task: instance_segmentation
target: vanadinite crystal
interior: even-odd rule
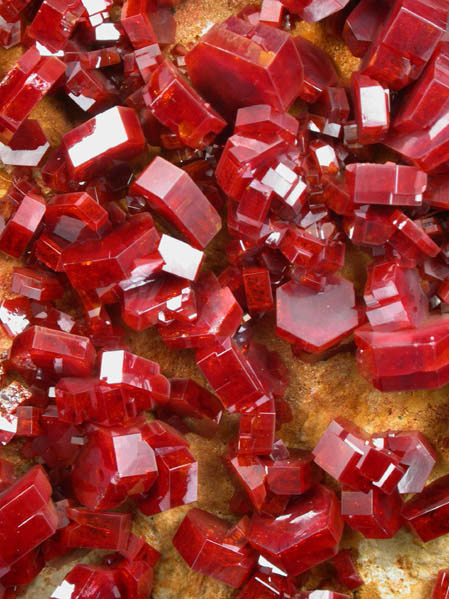
[[[449,508],[449,476],[447,475],[435,480],[430,484],[424,488],[422,492],[415,495],[404,504],[401,514],[405,521],[416,535],[423,541],[426,542],[439,537],[448,533],[449,529],[447,515]]]
[[[247,538],[233,540],[229,535],[232,526],[225,520],[198,508],[194,508],[187,513],[173,539],[173,543],[183,558],[192,569],[215,578],[232,587],[240,587],[248,578],[256,563],[257,555],[248,544]]]
[[[186,55],[186,66],[193,84],[219,111],[232,116],[239,107],[260,104],[268,104],[279,110],[286,110],[299,94],[303,80],[303,69],[301,61],[292,39],[287,33],[264,24],[253,26],[235,17],[231,17],[222,23],[214,26],[202,37],[197,45]]]
[[[449,595],[449,570],[439,570],[438,575],[433,587],[432,594],[432,599],[446,599]]]

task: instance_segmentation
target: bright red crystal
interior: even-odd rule
[[[22,556],[36,547],[52,535],[56,530],[58,522],[58,516],[51,498],[52,489],[47,477],[41,466],[34,466],[21,478],[0,495],[0,537],[1,541],[0,560],[0,571],[18,561]]]
[[[371,486],[357,467],[364,454],[365,446],[368,437],[364,431],[351,422],[343,418],[336,418],[326,429],[312,452],[315,463],[334,478],[344,485],[357,490],[366,490]]]
[[[362,62],[362,73],[378,80],[395,90],[401,89],[418,78],[446,29],[449,12],[449,8],[444,0],[434,0],[431,5],[422,0],[395,0],[394,4],[370,48]],[[404,36],[403,31],[407,31],[408,35]]]
[[[100,597],[103,599],[125,599],[126,596],[121,592],[118,577],[115,570],[109,568],[80,564],[72,568],[61,583],[52,593],[50,599],[59,599],[63,597],[65,599],[97,599]]]
[[[328,559],[337,553],[343,527],[339,503],[333,491],[321,485],[318,485],[294,501],[279,518],[273,518],[255,514],[252,518],[249,534],[249,541],[252,546],[272,563],[291,575],[297,575]]]
[[[271,572],[266,573],[259,569],[243,588],[237,596],[237,599],[286,599],[296,597],[294,585],[291,578]]]
[[[78,193],[69,193],[55,196],[48,202],[45,218],[46,223],[51,226],[60,216],[67,215],[72,216],[80,220],[93,231],[99,231],[108,221],[108,212],[101,206],[87,193],[83,192]]]
[[[221,220],[218,214],[201,191],[186,172],[158,156],[137,178],[130,190],[132,195],[143,195],[152,209],[157,211],[180,230],[192,245],[200,249],[204,248],[218,232],[221,227]]]
[[[70,245],[62,254],[64,269],[72,284],[77,289],[89,289],[101,287],[123,280],[129,275],[135,264],[136,259],[143,257],[156,248],[159,238],[159,234],[150,215],[146,212],[132,217],[124,224],[116,228],[101,240],[93,239]]]
[[[25,166],[34,167],[39,165],[50,146],[45,134],[37,120],[30,119],[26,119],[13,136],[8,145],[5,145],[0,142],[0,159],[5,165]]]
[[[11,350],[11,362],[12,368],[24,373],[38,369],[42,369],[52,375],[63,376],[89,376],[93,369],[96,353],[91,341],[85,337],[38,326],[31,326],[15,338]]]
[[[225,463],[235,480],[242,489],[250,501],[254,509],[260,512],[267,498],[267,490],[265,485],[266,475],[266,470],[263,460],[257,456],[253,455],[231,455],[225,458]]]
[[[216,579],[230,586],[237,588],[246,582],[256,562],[256,554],[247,544],[246,539],[235,542],[228,541],[228,534],[230,527],[228,522],[214,515],[200,509],[194,508],[188,512],[173,539],[173,544],[190,567],[196,571]]]
[[[175,378],[170,380],[171,391],[170,394],[170,399],[164,409],[182,417],[191,430],[198,434],[202,434],[206,436],[212,436],[216,431],[221,419],[223,411],[221,404],[216,397],[209,391],[191,379],[185,379]]]
[[[435,450],[426,438],[418,431],[390,431],[378,439],[376,435],[372,436],[373,443],[377,446],[379,441],[382,440],[382,444],[378,444],[399,456],[401,465],[406,468],[406,472],[399,482],[398,489],[400,493],[418,493],[422,491],[429,476],[437,460],[437,455]]]
[[[254,403],[254,407],[243,412],[240,417],[240,422],[237,451],[239,455],[263,455],[271,453],[275,439],[276,419],[276,411],[274,399],[270,396],[263,395]]]
[[[131,514],[101,512],[69,507],[66,510],[68,518],[73,522],[63,529],[63,533],[62,540],[68,547],[77,548],[83,547],[93,549],[113,550],[120,551],[127,546],[131,523]]]
[[[435,583],[433,587],[431,599],[447,599],[449,595],[449,570],[439,570]]]
[[[255,402],[264,394],[263,386],[251,364],[233,340],[227,339],[220,344],[210,345],[198,350],[196,356],[197,364],[205,376],[227,410],[231,412],[241,412],[253,407]]]
[[[175,277],[167,276],[160,276],[149,283],[124,291],[122,316],[125,323],[133,329],[139,331],[160,323],[166,323],[173,319],[183,321],[194,321],[197,316],[195,293],[189,281]]]
[[[297,14],[306,21],[310,23],[319,21],[343,9],[347,4],[349,0],[282,0],[282,2],[290,12]]]
[[[138,498],[138,506],[140,511],[146,515],[151,515],[183,505],[197,501],[198,497],[198,464],[189,450],[185,447],[167,447],[155,448],[158,477],[149,492]]]
[[[158,41],[150,20],[149,13],[154,4],[152,0],[126,0],[123,5],[122,9],[120,22],[133,47],[137,49],[147,46]]]
[[[199,278],[195,288],[197,302],[198,318],[192,322],[175,321],[159,327],[159,332],[165,344],[170,348],[179,349],[190,347],[204,347],[216,342],[221,342],[235,333],[239,326],[243,315],[242,309],[228,287],[221,287],[218,281],[212,273],[206,273]]]
[[[341,549],[337,555],[333,557],[333,562],[339,582],[347,588],[351,590],[357,589],[364,584],[364,582],[359,573],[354,563],[350,549]]]
[[[99,173],[104,167],[105,161],[117,159],[127,160],[141,153],[145,146],[145,140],[135,109],[119,106],[111,108],[87,121],[65,134],[62,140],[62,147],[64,148],[68,171],[74,180],[81,181]]]
[[[0,7],[0,14],[7,22],[11,23],[17,20],[24,11],[31,0],[5,0]]]
[[[64,294],[64,290],[58,279],[51,273],[40,271],[35,269],[20,267],[14,267],[11,285],[11,291],[32,299],[44,302],[55,299],[61,298]]]
[[[212,143],[216,135],[222,131],[227,123],[203,99],[190,85],[172,63],[166,60],[155,69],[147,85],[142,92],[144,102],[158,120],[172,131],[178,135],[181,142],[190,147],[202,149]]]
[[[68,97],[84,111],[93,114],[100,112],[107,109],[118,100],[117,90],[110,80],[99,71],[89,70],[80,64],[76,64],[67,80],[65,84],[65,89]]]
[[[366,314],[373,330],[380,330],[389,331],[418,327],[428,317],[428,299],[423,291],[418,273],[415,269],[404,268],[394,262],[387,262],[380,260],[372,263],[368,269],[368,276],[364,294],[364,299],[367,307]]]
[[[358,323],[358,316],[355,307],[355,302],[353,286],[349,281],[335,276],[329,276],[323,290],[318,293],[303,285],[299,285],[292,282],[286,283],[277,289],[277,334],[290,342],[301,345],[304,350],[314,353],[320,352],[330,347],[350,334]]]
[[[389,128],[390,122],[390,101],[389,90],[384,88],[381,84],[367,76],[359,73],[353,73],[351,79],[351,88],[354,100],[354,108],[356,123],[357,121],[359,142],[364,145],[380,142],[385,136]]]
[[[313,465],[313,458],[311,454],[305,451],[291,449],[288,457],[277,459],[271,464],[267,466],[267,477],[266,481],[267,487],[271,492],[277,495],[300,495],[307,491],[320,479],[317,471]]]
[[[293,39],[303,64],[304,74],[304,84],[299,96],[305,101],[309,103],[315,103],[327,88],[334,86],[338,83],[338,76],[333,63],[328,54],[320,48],[302,36],[297,36]]]
[[[421,129],[428,129],[442,116],[447,113],[448,105],[449,73],[449,46],[448,42],[441,42],[434,55],[417,83],[409,90],[401,101],[399,111],[394,120],[393,126],[397,131],[408,132],[415,132]]]
[[[72,481],[75,493],[81,504],[91,509],[99,510],[110,509],[119,505],[130,495],[134,495],[148,490],[157,478],[157,467],[154,452],[145,437],[146,430],[144,425],[126,427],[104,428],[98,427],[88,435],[87,442],[82,448],[74,465],[72,473]]]
[[[248,309],[250,313],[270,312],[274,307],[270,276],[268,269],[264,267],[249,267],[242,270],[243,281]]]
[[[358,348],[357,359],[361,374],[371,381],[376,388],[385,391],[436,388],[441,387],[449,381],[449,366],[444,351],[449,338],[449,320],[447,316],[433,315],[417,328],[391,332],[375,331],[367,324],[356,330],[355,339]]]
[[[448,533],[449,529],[447,516],[449,508],[449,476],[447,475],[435,480],[424,488],[422,492],[416,494],[404,504],[401,514],[414,533],[424,542],[437,538]]]
[[[169,400],[170,390],[170,383],[160,372],[160,366],[156,363],[125,350],[114,350],[110,351],[103,351],[99,357],[99,378],[110,385],[119,387],[127,403],[134,406],[137,411],[151,409],[158,403],[165,403]]]
[[[40,547],[29,552],[13,564],[7,574],[1,578],[1,583],[7,587],[13,587],[26,585],[32,582],[45,565],[43,556]]]
[[[29,192],[22,200],[18,208],[11,218],[7,222],[0,234],[0,250],[13,257],[20,257],[25,251],[32,238],[39,226],[45,213],[46,207],[43,197]]]
[[[259,22],[276,27],[280,27],[282,21],[283,15],[285,8],[282,3],[278,0],[263,0],[261,6],[260,11],[260,15]]]
[[[27,30],[27,35],[32,39],[37,41],[53,53],[57,52],[63,48],[84,11],[84,6],[80,0],[70,0],[69,2],[62,0],[44,0],[39,10]]]
[[[275,110],[268,104],[257,105],[240,108],[237,113],[234,130],[235,134],[251,137],[258,139],[266,139],[277,134],[289,143],[294,144],[298,131],[299,126],[298,121],[287,112],[279,112]]]
[[[15,66],[7,74],[3,79],[0,85],[0,141],[8,143],[32,110],[42,97],[47,94],[56,82],[65,72],[65,64],[57,58],[52,56],[42,56],[34,45],[23,54]]]
[[[375,488],[366,492],[358,491],[342,491],[341,504],[341,512],[346,523],[352,528],[358,531],[367,538],[392,538],[402,526],[404,522],[401,513],[402,502],[397,492],[387,495]]]
[[[418,168],[391,163],[381,164],[358,163],[349,165],[346,170],[346,179],[355,204],[372,204],[402,206],[421,206],[423,199],[423,195],[427,186],[427,175]]]
[[[348,16],[345,22],[343,32],[343,39],[351,51],[354,56],[361,57],[366,53],[388,14],[389,6],[387,2],[375,0],[361,0],[355,7]]]
[[[301,61],[292,39],[287,33],[261,23],[254,27],[235,17],[231,17],[222,23],[215,25],[201,38],[199,42],[186,56],[186,64],[189,75],[195,88],[221,112],[226,115],[233,116],[239,107],[261,104],[268,104],[280,111],[287,110],[299,94],[303,80],[303,70]]]

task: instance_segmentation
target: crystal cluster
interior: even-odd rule
[[[0,358],[0,445],[20,438],[23,457],[39,463],[16,479],[13,463],[0,457],[0,597],[12,597],[36,577],[44,565],[77,549],[110,551],[93,565],[77,564],[51,594],[52,599],[149,599],[159,553],[132,532],[130,508],[150,517],[199,499],[197,449],[186,434],[214,437],[226,411],[234,416],[236,435],[220,455],[235,491],[229,504],[233,522],[196,507],[184,508],[172,543],[189,568],[236,589],[238,599],[347,599],[336,591],[300,590],[309,570],[327,561],[331,578],[350,592],[364,583],[351,550],[340,547],[344,524],[368,538],[392,538],[405,524],[423,543],[449,533],[449,477],[443,476],[427,484],[438,455],[424,435],[414,429],[368,433],[342,417],[332,421],[312,450],[284,445],[281,427],[293,418],[286,396],[290,376],[279,354],[254,340],[261,319],[289,344],[297,358],[312,363],[355,348],[360,373],[382,392],[438,388],[449,382],[449,242],[447,238],[449,200],[449,49],[446,32],[449,12],[448,0],[360,0],[264,0],[211,27],[189,48],[175,43],[177,0],[70,0],[7,0],[0,5],[0,47],[24,46],[23,55],[0,82],[0,157],[12,181],[0,204],[0,251],[14,259],[9,291],[0,304],[0,325],[11,346]],[[173,371],[168,379],[151,356],[134,354],[124,324],[134,331],[153,330],[170,350],[190,350],[209,387]],[[298,17],[310,23],[324,20],[362,61],[345,86],[328,54],[304,37],[289,35]],[[29,115],[49,92],[77,114],[77,125],[53,148],[54,135]],[[344,269],[346,249],[351,245],[370,259],[364,288]],[[432,599],[447,596],[448,572],[438,572]]]

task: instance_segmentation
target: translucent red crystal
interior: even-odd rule
[[[137,49],[147,46],[152,43],[157,42],[157,38],[150,21],[149,13],[153,3],[151,0],[126,0],[122,8],[120,22],[133,47]]]
[[[355,117],[358,128],[358,135],[359,141],[362,145],[380,142],[386,134],[389,128],[390,122],[390,103],[389,90],[384,88],[381,84],[367,76],[359,73],[353,73],[351,79],[351,88],[354,100],[354,107]]]
[[[62,0],[44,0],[27,31],[27,35],[40,43],[52,52],[57,52],[63,48],[84,11],[83,3],[79,0],[71,0],[69,3]]]
[[[30,193],[29,192],[22,200],[16,211],[8,221],[4,227],[0,234],[0,250],[9,255],[15,257],[20,257],[25,251],[37,230],[43,218],[46,208],[45,202],[42,196]]]
[[[303,285],[299,285],[292,282],[287,283],[278,288],[276,297],[277,301],[277,334],[287,340],[300,346],[305,350],[314,353],[322,351],[330,347],[351,333],[358,323],[353,287],[350,282],[332,275],[327,280],[324,289],[318,293]]]
[[[51,536],[56,530],[58,522],[58,516],[51,498],[52,489],[47,477],[41,466],[34,466],[28,472],[1,495],[0,500],[0,512],[2,547],[0,554],[0,569],[6,569],[17,561],[23,556]]]
[[[328,559],[337,553],[343,527],[339,503],[333,491],[321,485],[318,485],[291,503],[281,516],[275,518],[254,514],[252,520],[248,538],[251,546],[283,571],[293,575],[297,575]]]
[[[228,522],[216,516],[198,508],[190,510],[184,518],[173,539],[173,544],[190,567],[196,571],[210,576],[232,587],[239,588],[248,579],[257,559],[255,552],[248,546],[246,538],[238,542],[231,542],[227,533],[231,527]]]
[[[428,299],[423,291],[418,273],[415,269],[406,269],[394,262],[380,261],[372,262],[368,270],[368,277],[364,294],[364,299],[367,307],[366,314],[373,330],[396,330],[412,328],[420,325],[428,317]]]
[[[353,9],[348,16],[345,22],[342,35],[345,42],[354,56],[361,57],[366,53],[387,16],[389,7],[387,2],[378,2],[375,0],[362,0]]]
[[[111,160],[118,159],[127,160],[134,157],[143,151],[145,145],[145,141],[141,126],[134,108],[118,106],[109,109],[101,113],[68,132],[63,137],[62,142],[68,170],[72,178],[77,181],[82,181],[102,171],[105,160]]]
[[[338,83],[338,76],[332,61],[326,52],[302,36],[297,36],[293,39],[303,64],[304,74],[304,84],[299,96],[308,103],[315,103],[326,89],[335,85]]]
[[[222,23],[214,25],[200,40],[198,44],[185,56],[186,64],[189,75],[195,88],[223,114],[232,116],[239,107],[252,105],[267,104],[280,111],[287,110],[300,92],[303,79],[302,63],[292,40],[287,33],[261,23],[254,27],[236,17],[231,17]]]
[[[354,563],[350,549],[341,549],[337,555],[333,557],[333,562],[339,582],[347,588],[351,590],[357,589],[364,584],[364,582],[359,573]]]
[[[165,61],[155,68],[147,85],[143,91],[143,100],[154,116],[164,125],[179,136],[180,141],[190,147],[201,149],[212,143],[216,135],[222,131],[227,123],[203,99],[190,85],[173,64],[168,61]]]
[[[122,599],[124,596],[121,592],[116,570],[104,567],[79,564],[72,568],[69,572],[59,586],[54,589],[50,599],[57,599],[61,597],[70,597],[70,599],[94,599],[95,597],[102,596],[109,599]]]
[[[449,570],[439,570],[437,577],[432,590],[432,599],[447,599],[449,591]]]
[[[48,140],[38,121],[33,119],[25,119],[22,124],[17,130],[11,139],[8,145],[5,145],[0,142],[0,159],[5,165],[9,165],[29,167],[35,167],[39,166],[50,147]]]
[[[69,547],[78,548],[82,547],[94,549],[113,550],[119,551],[123,549],[127,546],[130,532],[131,520],[130,514],[112,513],[95,511],[78,508],[68,507],[66,511],[69,518],[72,521],[63,531],[62,541]]]
[[[151,208],[157,211],[181,231],[184,236],[197,248],[202,249],[208,244],[221,228],[221,220],[218,214],[201,191],[186,172],[158,156],[138,177],[130,189],[132,194],[144,196]]]
[[[415,495],[405,503],[402,509],[401,514],[405,521],[416,535],[425,542],[439,537],[448,533],[447,514],[449,507],[449,476],[446,475],[435,480],[424,488],[421,492]]]
[[[375,488],[373,488],[366,492],[360,491],[342,491],[341,504],[341,512],[346,523],[352,528],[358,531],[367,538],[392,538],[402,526],[404,521],[401,515],[402,500],[397,492],[387,495]]]

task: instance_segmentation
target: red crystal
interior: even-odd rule
[[[34,300],[45,302],[51,300],[60,298],[64,295],[64,290],[59,281],[55,276],[50,273],[22,267],[14,267],[11,285],[11,291]]]
[[[187,279],[192,281],[196,279],[198,275],[205,256],[203,252],[182,241],[168,235],[162,233],[157,249],[157,253],[163,261],[162,270],[163,271],[181,278]]]
[[[77,181],[82,181],[99,173],[104,166],[105,161],[118,159],[125,160],[132,158],[142,152],[145,146],[145,139],[135,110],[127,107],[117,106],[109,109],[101,113],[68,132],[63,136],[62,143],[65,153],[68,171],[73,179]]]
[[[314,353],[320,352],[330,347],[350,334],[357,325],[358,320],[353,287],[349,281],[330,275],[323,290],[318,293],[303,285],[298,285],[293,282],[286,283],[277,289],[277,334],[288,341],[301,346],[304,350]]]
[[[240,421],[237,451],[239,455],[265,455],[271,453],[275,439],[276,419],[276,414],[275,403],[272,397],[268,396],[263,396],[255,402],[253,407],[242,413],[240,417]]]
[[[66,597],[72,599],[96,599],[101,596],[104,599],[123,599],[125,598],[120,589],[118,577],[115,570],[109,568],[80,564],[72,568],[58,587],[53,590],[50,599],[58,599],[62,597]]]
[[[101,206],[87,193],[83,192],[78,193],[69,193],[55,196],[48,202],[45,218],[46,223],[50,226],[61,216],[65,215],[72,216],[80,220],[93,231],[99,231],[108,221],[108,212]]]
[[[277,495],[301,495],[307,491],[320,479],[317,471],[313,465],[313,456],[308,452],[300,450],[289,450],[289,456],[281,459],[277,459],[271,464],[267,466],[267,477],[266,481],[267,487],[271,492]]]
[[[252,518],[249,539],[251,546],[259,552],[272,563],[289,574],[295,576],[336,555],[343,528],[343,523],[340,513],[340,508],[338,500],[333,491],[321,485],[317,485],[292,503],[281,516],[274,518],[255,514]]]
[[[440,570],[438,573],[437,578],[433,587],[432,594],[432,599],[447,599],[449,592],[449,570]]]
[[[367,76],[359,73],[353,73],[351,79],[351,87],[354,100],[354,108],[356,123],[357,121],[359,142],[363,145],[377,143],[383,139],[389,128],[390,122],[390,101],[389,90],[384,88],[381,84]]]
[[[437,538],[448,533],[449,529],[447,516],[449,508],[449,476],[446,475],[435,480],[424,488],[422,492],[416,494],[404,504],[401,514],[414,533],[424,542]]]
[[[359,573],[354,563],[349,549],[342,549],[337,555],[333,557],[333,564],[336,570],[338,580],[342,585],[351,590],[357,589],[364,584],[364,582]]]
[[[50,146],[46,136],[38,121],[31,119],[25,119],[21,126],[17,130],[11,139],[8,145],[5,145],[0,142],[0,158],[3,163],[7,165],[24,166],[34,167],[39,165]]]
[[[181,231],[192,245],[200,249],[206,246],[221,228],[221,220],[218,214],[201,191],[186,172],[158,156],[139,176],[130,189],[132,194],[144,196],[151,208],[157,211]]]
[[[40,547],[29,552],[13,564],[6,575],[1,578],[2,584],[7,587],[12,587],[26,585],[33,581],[45,565]]]
[[[297,597],[293,583],[290,577],[286,577],[275,573],[266,573],[262,571],[257,571],[240,592],[237,596],[237,599],[287,599],[291,597]]]
[[[38,326],[31,326],[15,338],[11,350],[11,366],[20,372],[32,371],[36,369],[41,369],[53,375],[64,376],[89,376],[93,370],[96,354],[94,348],[90,340],[85,337],[54,330]]]
[[[335,85],[338,83],[338,76],[333,63],[328,54],[320,48],[302,36],[297,36],[293,39],[303,64],[304,72],[304,84],[299,96],[308,103],[315,103],[326,89]]]
[[[187,322],[195,320],[197,316],[195,293],[190,283],[184,279],[169,277],[159,277],[149,283],[124,291],[122,317],[126,324],[135,330],[140,331],[160,323],[166,323],[173,319]]]
[[[120,22],[134,48],[137,49],[147,46],[158,41],[149,17],[150,8],[153,4],[152,0],[126,0],[122,8]]]
[[[0,250],[13,257],[19,257],[23,254],[40,224],[45,213],[46,207],[44,199],[39,195],[28,193],[22,200],[18,208],[1,232],[0,237]]]
[[[294,144],[298,131],[299,125],[297,120],[287,112],[279,112],[275,110],[268,104],[261,104],[238,109],[235,123],[234,132],[236,134],[264,140],[271,136],[278,135],[284,139],[288,143]]]
[[[282,2],[291,13],[298,14],[301,18],[310,23],[319,21],[343,9],[347,4],[349,0],[282,0]]]
[[[51,498],[52,489],[47,477],[41,466],[34,466],[22,477],[0,496],[0,513],[2,548],[0,552],[0,569],[7,568],[52,535],[56,530],[58,522],[58,516]]]
[[[198,497],[198,464],[189,450],[185,447],[164,447],[162,448],[155,448],[158,477],[148,493],[138,498],[138,506],[140,511],[146,515],[151,515],[183,505],[197,501]]]
[[[400,514],[402,505],[402,502],[397,492],[387,495],[375,488],[366,492],[358,491],[342,491],[341,503],[341,512],[346,523],[352,528],[358,531],[367,538],[391,538],[396,534],[403,524],[403,519]]]
[[[123,549],[127,546],[131,523],[131,514],[99,512],[85,509],[68,507],[66,511],[68,516],[73,522],[64,528],[62,540],[68,547],[75,548],[83,547],[93,549],[114,550],[119,551]]]
[[[192,347],[202,347],[209,346],[213,343],[223,341],[235,333],[240,324],[243,313],[242,309],[228,287],[222,287],[211,272],[200,276],[196,286],[198,317],[194,322],[185,322],[175,321],[159,327],[159,332],[165,344],[170,348],[177,349]]]
[[[184,518],[173,539],[173,544],[190,567],[196,571],[216,579],[230,586],[238,588],[246,582],[257,560],[256,554],[247,544],[246,540],[233,542],[228,537],[230,526],[226,521],[198,508],[190,510]]]
[[[264,389],[252,366],[236,344],[230,338],[219,344],[211,345],[197,351],[196,358],[197,364],[205,376],[227,410],[231,412],[242,411],[254,405],[254,401],[264,394]]]
[[[101,240],[93,239],[72,244],[63,252],[62,259],[65,271],[73,287],[77,289],[89,289],[103,287],[127,278],[131,271],[137,259],[146,255],[154,249],[159,239],[159,234],[154,226],[154,222],[148,212],[132,216],[125,224],[116,228]]]
[[[154,116],[164,125],[179,136],[180,140],[187,146],[201,149],[211,144],[217,134],[221,132],[226,125],[225,121],[212,109],[190,85],[173,64],[166,60],[155,69],[148,84],[143,91],[143,100]]]
[[[118,100],[117,90],[113,84],[99,71],[88,70],[80,64],[76,64],[65,84],[65,89],[67,96],[83,110],[89,113],[95,113],[100,112],[108,108]]]
[[[186,66],[194,87],[222,113],[232,116],[239,107],[261,104],[268,104],[280,111],[287,110],[299,94],[303,80],[303,72],[301,60],[290,36],[285,32],[261,23],[254,27],[236,17],[231,17],[222,23],[215,25],[201,38],[199,42],[186,56]]]
[[[169,400],[170,392],[170,383],[160,372],[159,364],[124,350],[115,350],[111,351],[103,351],[99,358],[100,373],[99,378],[110,385],[119,387],[123,396],[129,404],[134,405],[137,411],[152,409],[158,403],[165,403]]]
[[[343,38],[353,55],[359,57],[363,57],[368,50],[377,33],[386,19],[388,14],[389,6],[387,2],[372,0],[361,0],[350,13],[345,22],[343,32]]]
[[[36,104],[47,94],[56,82],[65,72],[65,64],[57,58],[52,56],[42,56],[34,45],[23,54],[15,66],[9,71],[0,84],[0,141],[8,143],[27,117]]]
[[[348,165],[346,171],[347,175],[346,179],[355,204],[373,204],[403,206],[420,206],[427,186],[427,175],[418,168],[390,163],[382,164],[357,164]]]
[[[415,132],[421,129],[428,129],[446,113],[448,106],[447,97],[449,85],[449,46],[448,42],[442,42],[435,53],[419,80],[405,95],[400,104],[399,111],[393,122],[393,126],[397,131],[408,132]]]
[[[0,14],[6,21],[11,23],[17,20],[25,10],[28,4],[30,4],[31,0],[5,0],[0,7]]]
[[[243,269],[243,281],[248,309],[250,313],[270,312],[274,307],[270,276],[268,269],[264,267],[250,267]]]
[[[74,28],[84,12],[84,6],[80,0],[72,0],[68,2],[61,0],[44,0],[27,31],[27,35],[31,38],[37,41],[55,54],[64,47]]]
[[[361,374],[371,381],[374,386],[383,391],[395,391],[399,390],[436,388],[441,387],[449,381],[449,365],[444,355],[444,349],[449,332],[449,320],[447,316],[433,315],[417,328],[391,332],[375,331],[367,324],[356,330],[355,339],[358,348],[357,355],[358,364]]]
[[[154,452],[146,438],[146,425],[108,428],[97,428],[87,435],[87,443],[83,446],[73,467],[72,476],[72,481],[75,493],[81,504],[91,509],[99,510],[110,509],[120,505],[128,496],[137,494],[149,489],[157,478],[157,467]]]
[[[418,78],[445,31],[449,14],[449,8],[444,0],[436,0],[430,5],[422,0],[396,0],[377,36],[363,60],[361,72],[378,80],[395,90],[401,89]],[[403,31],[407,31],[408,35],[403,35]]]
[[[428,317],[428,300],[422,288],[418,272],[414,269],[406,269],[394,262],[381,261],[374,261],[369,267],[367,281],[364,294],[364,299],[367,307],[366,314],[373,330],[397,330],[418,327]]]

